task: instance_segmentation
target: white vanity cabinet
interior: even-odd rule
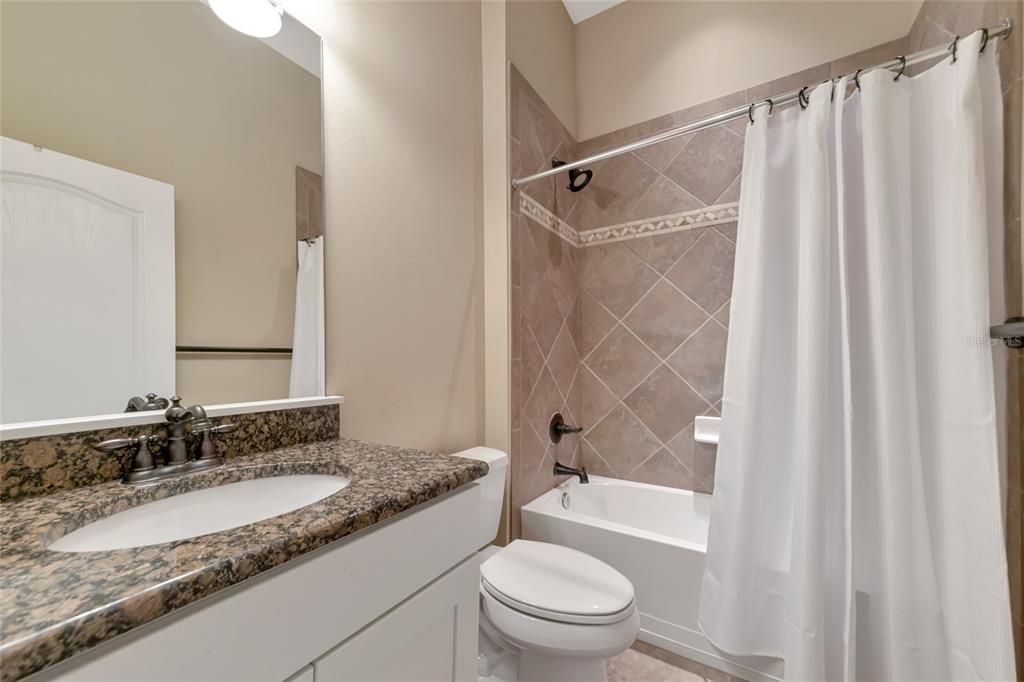
[[[471,559],[403,603],[314,663],[315,682],[364,682],[476,680],[479,564]],[[464,648],[472,641],[470,657]]]
[[[136,629],[116,639],[31,676],[29,680],[110,680],[198,682],[236,680],[255,682],[357,682],[377,680],[455,681],[476,682],[479,570],[475,544],[478,535],[479,485],[472,484],[334,543]]]

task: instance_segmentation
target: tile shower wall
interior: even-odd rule
[[[572,387],[579,367],[579,277],[578,250],[571,240],[557,234],[556,222],[569,216],[579,196],[564,189],[565,183],[551,179],[530,184],[526,195],[536,203],[537,210],[528,217],[519,210],[521,193],[513,192],[510,220],[510,299],[512,415],[511,462],[511,537],[519,537],[521,506],[556,484],[551,471],[556,460],[568,465],[579,464],[579,438],[565,437],[558,445],[551,443],[547,433],[550,417],[560,410],[568,423],[576,423],[578,414]],[[575,141],[524,78],[512,66],[510,77],[510,157],[514,177],[550,168],[551,158],[570,159],[576,156]],[[551,221],[549,226],[535,220],[541,215]]]
[[[1019,0],[953,1],[926,0],[910,32],[910,51],[950,42],[958,35],[963,36],[981,26],[993,26],[1002,18],[1012,18],[1015,27],[1006,44],[1000,47],[999,65],[1003,94],[1004,140],[1004,239],[1001,246],[1004,256],[1005,282],[1005,311],[1007,316],[1023,315],[1021,257],[1021,154],[1022,110],[1022,25],[1024,6]],[[1012,612],[1018,675],[1024,674],[1024,535],[1024,481],[1021,476],[1024,465],[1024,437],[1021,411],[1024,404],[1024,351],[1014,351],[1007,354],[1007,455],[1008,475],[1006,520],[1007,526],[1007,555],[1009,567]],[[996,349],[1000,353],[1007,353],[1005,349]]]
[[[576,203],[567,221],[581,232],[581,368],[577,382],[579,411],[585,428],[582,458],[588,470],[627,479],[710,492],[714,484],[715,447],[693,442],[693,417],[720,413],[737,225],[735,219],[741,182],[742,151],[747,122],[742,120],[699,132],[594,165],[594,181]],[[908,39],[901,39],[715,100],[579,143],[580,154],[590,154],[699,119],[705,115],[775,95],[880,62],[907,51]]]
[[[548,471],[558,451],[545,444],[546,412],[559,402],[585,429],[580,453],[565,453],[565,461],[577,457],[593,473],[709,491],[713,483],[715,448],[692,443],[692,416],[718,413],[736,230],[734,209],[739,197],[744,121],[738,121],[597,164],[592,184],[576,195],[563,190],[564,178],[530,184],[524,192],[530,210],[520,211],[521,193],[513,193],[510,229],[512,254],[513,434],[512,537],[519,535],[519,507],[555,483]],[[574,141],[513,66],[510,81],[511,172],[515,178],[549,167],[550,157],[577,158],[650,135],[725,109],[830,78],[926,47],[950,42],[954,35],[1010,17],[1021,26],[1021,2],[942,2],[927,0],[910,36],[700,105],[582,142]],[[1008,312],[1020,314],[1020,154],[1021,108],[1020,31],[1016,31],[1001,55],[1006,127],[1006,255]],[[1021,638],[1021,508],[1021,458],[1020,389],[1024,358],[1018,352],[1010,360],[1010,483],[1008,537],[1016,635]],[[553,309],[543,296],[526,304],[524,292],[542,275],[538,289],[576,304],[561,321],[573,348],[563,344],[557,354],[545,349],[553,333],[541,306]],[[574,374],[568,393],[536,390],[545,369],[553,376]],[[530,417],[523,408],[534,397]]]

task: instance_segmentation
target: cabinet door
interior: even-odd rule
[[[476,682],[478,621],[479,559],[474,556],[429,585],[315,662],[316,682]]]

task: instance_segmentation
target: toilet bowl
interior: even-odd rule
[[[640,630],[633,586],[621,573],[596,558],[565,546],[517,539],[505,547],[485,546],[480,553],[481,562],[478,675],[480,682],[601,682],[605,679],[604,660],[629,648]],[[455,454],[488,462],[490,473],[480,481],[482,502],[480,538],[487,544],[496,536],[508,459],[503,452],[487,448],[475,448]]]

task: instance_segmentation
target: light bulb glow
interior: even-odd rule
[[[282,26],[282,9],[272,0],[208,0],[208,4],[219,19],[232,28],[247,35],[260,38],[266,38],[277,34]]]

